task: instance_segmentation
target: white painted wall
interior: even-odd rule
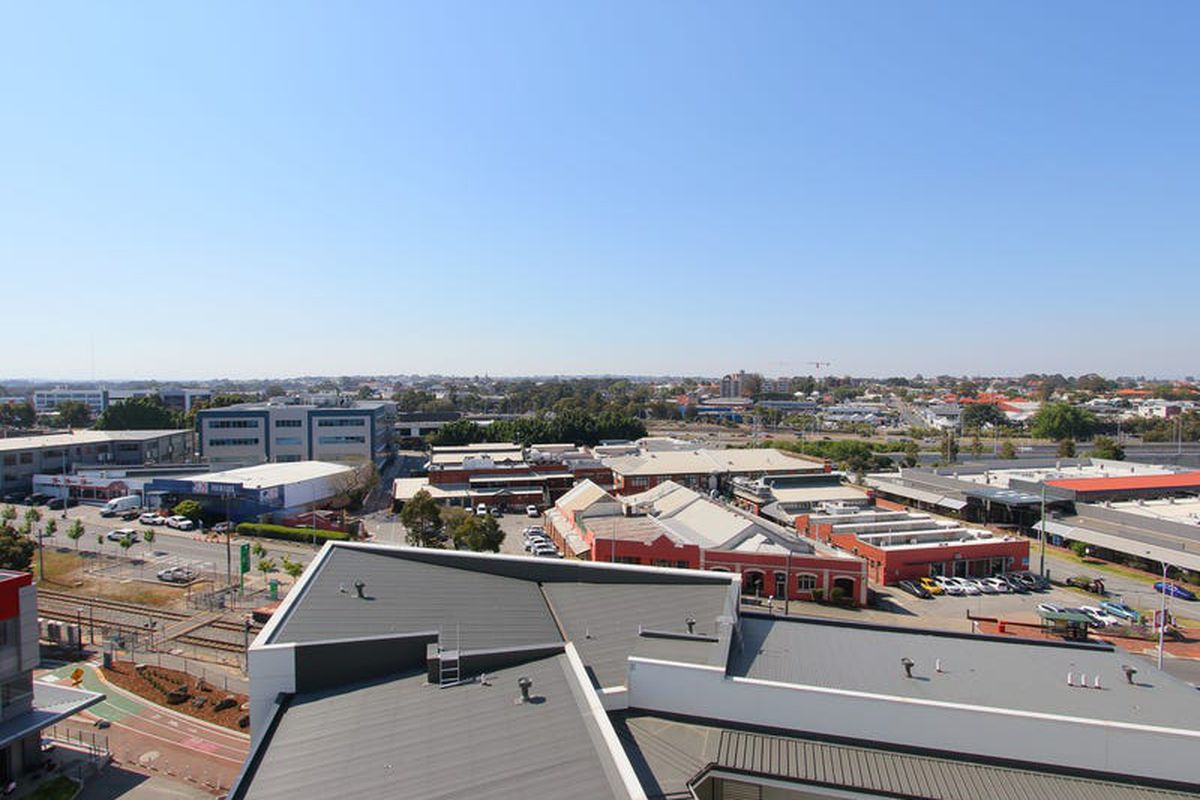
[[[629,706],[635,708],[912,746],[1189,782],[1196,781],[1196,757],[1200,750],[1200,732],[1125,723],[1105,722],[997,708],[988,708],[740,678],[726,678],[723,669],[630,657]]]
[[[295,693],[296,689],[294,644],[281,644],[277,645],[252,646],[248,653],[248,661],[250,680],[250,710],[252,747],[257,745],[264,732],[265,725],[277,696],[281,692]]]

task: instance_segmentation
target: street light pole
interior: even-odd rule
[[[1163,561],[1163,576],[1161,590],[1158,638],[1157,667],[1161,672],[1163,666],[1164,634],[1166,622],[1167,575],[1168,567],[1167,562]]]
[[[1044,579],[1045,575],[1046,518],[1046,487],[1044,481],[1041,488],[1041,513],[1040,534],[1040,560],[1039,573]]]

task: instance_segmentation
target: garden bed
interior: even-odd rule
[[[237,731],[247,731],[238,722],[248,713],[240,709],[249,700],[245,695],[228,692],[210,684],[201,685],[202,681],[184,672],[151,665],[143,665],[140,670],[133,662],[115,661],[112,667],[102,669],[104,677],[113,684],[152,702],[196,718]],[[217,705],[228,704],[228,698],[233,698],[232,706],[217,711]],[[196,698],[204,698],[204,703],[197,705]]]

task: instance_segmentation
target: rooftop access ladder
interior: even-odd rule
[[[455,644],[453,649],[448,649],[443,645],[444,637],[443,632],[439,627],[439,689],[460,684],[460,662],[459,658],[460,648],[460,627],[456,623],[455,630]]]

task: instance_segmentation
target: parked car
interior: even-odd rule
[[[221,533],[232,532],[236,530],[236,524],[231,521],[221,521],[212,526],[211,530],[216,533]]]
[[[1102,609],[1096,606],[1082,606],[1078,609],[1086,614],[1096,622],[1098,627],[1105,627],[1125,624],[1129,621],[1107,613]]]
[[[490,508],[490,512],[493,517],[502,517],[503,512],[500,506],[493,506]]]
[[[192,530],[196,527],[194,523],[190,518],[180,515],[175,515],[167,518],[166,523],[168,527],[180,530]]]
[[[166,524],[166,518],[156,513],[150,512],[141,514],[138,518],[138,520],[141,524],[155,526]]]
[[[76,498],[68,498],[64,500],[63,498],[52,498],[46,504],[47,508],[51,510],[60,510],[76,506],[80,503]]]
[[[941,595],[945,591],[941,585],[932,578],[923,576],[919,578],[917,582],[920,587],[924,589],[932,595]]]
[[[120,515],[122,520],[128,522],[138,520],[140,517],[142,512],[136,508],[125,512]]]
[[[1063,607],[1048,603],[1039,603],[1036,608],[1042,612],[1050,614],[1057,614],[1066,613],[1067,609]]]
[[[980,580],[982,584],[992,587],[995,593],[1011,593],[1013,590],[1007,582],[998,577],[988,577]]]
[[[903,590],[919,598],[926,599],[932,599],[933,594],[918,584],[907,580],[902,580],[897,585]]]
[[[1014,593],[1027,594],[1031,591],[1030,587],[1018,577],[1013,574],[1006,573],[997,576],[1007,584]]]
[[[533,518],[537,518],[540,513],[536,505],[529,504],[526,508],[526,513],[528,517]]]
[[[481,517],[488,515],[488,509],[487,505],[483,503],[479,503],[475,510],[475,515]]]
[[[1140,622],[1142,617],[1141,613],[1124,603],[1116,601],[1110,601],[1106,600],[1099,603],[1099,607],[1107,613],[1133,622]]]
[[[1196,595],[1192,592],[1182,587],[1172,583],[1166,583],[1159,581],[1154,584],[1155,591],[1166,594],[1167,596],[1190,601],[1196,600]]]
[[[976,596],[982,594],[980,589],[972,580],[956,577],[947,578],[956,584],[962,591],[963,595],[969,595]]]
[[[123,512],[135,509],[140,509],[142,505],[142,498],[136,494],[109,499],[101,509],[100,514],[103,517],[108,517],[115,516]]]
[[[955,579],[945,576],[935,576],[934,579],[943,590],[945,594],[953,596],[960,596],[965,594],[965,590]]]
[[[110,531],[106,536],[107,540],[117,542],[129,536],[133,542],[139,541],[137,530],[132,528],[121,528]]]
[[[978,588],[981,593],[986,594],[997,594],[999,590],[985,579],[975,578],[977,579],[966,579],[970,584]]]
[[[155,576],[161,581],[175,583],[189,583],[197,577],[196,571],[189,567],[183,566],[166,568],[158,572]]]
[[[25,505],[43,505],[52,499],[51,496],[40,493],[35,493],[25,497],[24,502]]]
[[[9,504],[18,503],[22,502],[23,498],[22,494],[12,493],[3,495],[2,502]]]

